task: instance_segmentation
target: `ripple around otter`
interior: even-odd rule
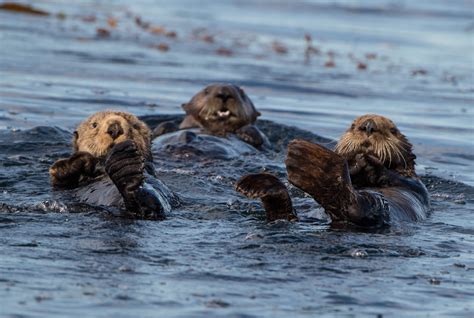
[[[97,317],[127,316],[148,317],[229,317],[400,316],[474,316],[474,269],[474,190],[473,156],[472,61],[473,5],[471,1],[311,1],[242,0],[238,1],[192,0],[168,1],[53,1],[29,1],[37,8],[52,13],[47,17],[0,12],[0,316]],[[173,158],[172,163],[162,154],[155,154],[158,173],[187,203],[162,222],[132,221],[110,217],[103,211],[69,201],[67,193],[51,192],[46,171],[55,159],[69,155],[72,128],[91,113],[109,108],[129,111],[140,115],[182,113],[180,105],[208,83],[231,82],[243,86],[264,119],[258,122],[275,146],[275,151],[219,161]],[[419,170],[432,196],[433,210],[427,221],[373,233],[331,230],[324,214],[313,201],[294,188],[289,188],[303,223],[265,222],[261,205],[235,194],[232,183],[244,172],[272,171],[283,178],[285,146],[291,138],[299,137],[332,145],[355,117],[365,113],[378,113],[393,119],[414,144]],[[144,21],[177,33],[175,38],[146,31],[134,20],[138,16]],[[319,53],[305,60],[305,33],[310,34]],[[143,116],[151,124],[178,116]],[[287,48],[287,54],[275,52],[275,41]],[[110,36],[97,36],[97,28],[109,28]],[[108,18],[117,19],[115,29],[108,24]],[[316,132],[330,139],[321,139],[307,131]],[[273,122],[296,126],[291,128]]]
[[[15,299],[18,303],[8,307],[11,312],[31,313],[43,303],[48,304],[50,316],[67,313],[61,304],[73,297],[77,305],[92,311],[98,306],[107,308],[111,313],[116,305],[131,306],[139,304],[137,312],[147,315],[157,294],[160,309],[173,315],[180,306],[185,306],[191,315],[197,313],[217,298],[229,305],[217,307],[229,314],[244,315],[248,312],[265,312],[277,306],[279,313],[298,311],[314,314],[333,312],[335,306],[367,313],[404,311],[413,314],[422,310],[419,304],[429,302],[429,295],[462,305],[472,293],[468,271],[473,268],[470,253],[472,226],[451,224],[450,214],[460,206],[448,198],[462,196],[467,200],[474,199],[472,187],[430,176],[423,177],[434,197],[434,210],[427,222],[404,225],[377,233],[350,232],[330,230],[323,214],[315,215],[316,204],[297,190],[292,190],[298,212],[303,221],[299,223],[277,222],[266,224],[260,204],[240,197],[233,189],[234,182],[244,173],[268,169],[284,178],[285,172],[282,163],[287,143],[295,137],[333,145],[331,141],[308,132],[262,120],[256,123],[275,145],[274,152],[249,154],[249,159],[240,158],[216,160],[182,159],[172,160],[165,154],[155,153],[155,162],[162,180],[182,197],[184,205],[162,222],[124,220],[112,217],[100,210],[70,202],[67,194],[51,191],[48,182],[47,168],[55,159],[68,153],[70,133],[53,127],[40,127],[16,132],[0,131],[0,146],[5,150],[0,156],[2,182],[9,185],[0,197],[2,255],[10,255],[0,262],[0,271],[8,275],[0,292],[2,299]],[[144,116],[144,120],[153,126],[164,120],[180,120],[181,116]],[[8,165],[10,159],[28,160],[28,165]],[[464,211],[474,211],[472,203],[461,206]],[[289,300],[287,307],[277,299]],[[181,168],[193,173],[176,173]],[[308,306],[319,302],[323,308]],[[460,262],[467,267],[453,266]],[[387,285],[394,291],[387,294]],[[36,138],[43,142],[31,143]]]

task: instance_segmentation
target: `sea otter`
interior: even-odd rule
[[[94,114],[80,124],[74,133],[73,140],[73,148],[74,152],[69,158],[56,161],[49,169],[52,186],[61,189],[74,189],[73,193],[80,201],[91,205],[104,207],[109,209],[113,207],[120,208],[123,215],[140,218],[153,219],[163,219],[172,206],[177,203],[177,198],[156,176],[152,162],[151,145],[151,132],[146,124],[130,113],[114,111],[103,111]]]
[[[398,221],[417,221],[425,218],[429,208],[429,198],[427,190],[415,172],[415,156],[412,151],[412,145],[391,120],[380,115],[365,115],[355,119],[350,127],[341,138],[333,151],[322,146],[302,140],[295,140],[289,143],[286,164],[289,182],[312,196],[324,209],[331,219],[331,224],[337,227],[351,225],[367,228],[386,226]],[[261,198],[269,219],[296,219],[286,187],[280,180],[269,174],[253,174],[242,177],[235,186],[238,191],[251,198]]]
[[[154,129],[153,134],[155,138],[164,134],[168,134],[180,130],[184,131],[184,134],[178,133],[173,138],[178,142],[189,142],[195,138],[197,134],[203,133],[209,135],[220,137],[227,137],[231,135],[235,136],[246,143],[258,148],[268,144],[266,137],[254,124],[257,118],[261,115],[256,109],[252,102],[243,89],[235,85],[227,84],[212,84],[207,86],[191,98],[189,102],[182,105],[186,115],[184,119],[180,124],[170,121],[162,123]]]

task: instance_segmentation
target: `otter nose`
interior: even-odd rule
[[[369,136],[370,135],[375,131],[378,129],[377,128],[375,122],[371,119],[370,119],[366,121],[361,125],[361,130],[366,132]]]
[[[224,104],[231,96],[232,98],[231,92],[225,87],[221,89],[216,95],[217,98],[221,99]]]
[[[111,124],[110,124],[107,130],[107,133],[114,139],[115,139],[124,133],[123,129],[119,123],[115,122]]]

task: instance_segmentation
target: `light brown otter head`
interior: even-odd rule
[[[391,120],[379,115],[369,114],[358,117],[354,120],[351,126],[340,139],[336,147],[335,151],[344,157],[349,160],[358,153],[365,153],[374,155],[383,163],[386,168],[394,170],[403,175],[412,177],[416,176],[414,167],[416,157],[412,151],[412,145]]]
[[[116,111],[102,111],[94,114],[80,124],[74,133],[73,142],[74,152],[82,151],[91,153],[94,157],[103,158],[115,144],[128,140],[133,140],[136,144],[139,152],[151,161],[151,132],[145,123],[141,121],[135,116],[129,113]]]
[[[246,125],[254,123],[260,114],[255,108],[253,104],[249,98],[241,88],[235,85],[225,84],[213,84],[206,87],[198,93],[187,103],[182,106],[188,116],[192,116],[194,120],[198,122],[201,127],[213,133],[224,134],[234,132],[238,129]]]

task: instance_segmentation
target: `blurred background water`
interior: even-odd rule
[[[39,126],[58,127],[60,132],[44,134],[44,140],[66,147],[71,130],[90,113],[108,108],[126,110],[140,115],[182,113],[180,106],[209,82],[231,82],[242,86],[266,119],[302,128],[326,137],[337,139],[357,115],[374,112],[392,118],[414,144],[419,173],[474,185],[474,99],[474,1],[428,1],[281,1],[277,0],[193,1],[66,1],[40,0],[24,2],[50,15],[19,14],[0,10],[0,128],[3,134],[0,164],[0,203],[12,204],[33,194],[25,190],[33,179],[41,187],[47,188],[48,147],[28,149],[28,137],[14,141],[10,133]],[[0,314],[76,316],[101,312],[103,316],[125,316],[138,310],[139,316],[262,316],[402,313],[406,315],[472,315],[474,289],[472,276],[473,254],[472,187],[447,187],[433,194],[434,214],[424,223],[381,234],[342,233],[331,231],[324,225],[302,223],[281,228],[223,208],[199,217],[187,210],[162,223],[112,221],[86,213],[72,214],[15,212],[1,214]],[[353,250],[364,249],[369,257],[351,257]],[[36,200],[48,200],[50,192],[35,192]]]

